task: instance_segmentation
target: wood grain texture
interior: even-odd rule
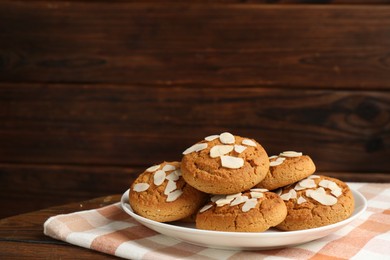
[[[196,88],[176,86],[164,87],[136,86],[94,85],[0,84],[0,117],[2,121],[0,128],[0,161],[6,163],[59,164],[117,166],[144,166],[167,160],[181,160],[181,154],[187,147],[209,135],[229,131],[238,135],[255,138],[264,146],[270,155],[287,150],[296,150],[311,155],[316,162],[319,171],[388,172],[390,165],[388,158],[390,146],[390,92],[375,91],[323,90],[291,89],[287,91],[282,88],[226,88],[222,90],[211,87],[200,87]]]
[[[121,1],[110,4],[106,2],[63,1],[0,1],[0,80],[10,82],[61,82],[118,83],[169,85],[174,84],[228,86],[266,86],[318,88],[365,88],[390,89],[389,47],[390,41],[390,6],[350,5],[277,5],[225,3],[206,4],[186,3],[129,2]]]
[[[122,193],[128,189],[134,180],[145,168],[141,167],[123,168],[125,167],[95,167],[91,166],[83,167],[60,165],[37,165],[19,164],[15,165],[7,164],[0,164],[0,205],[2,209],[0,212],[0,219],[5,217],[72,202],[85,200],[111,194],[117,194]]]
[[[120,196],[110,196],[93,199],[88,201],[81,201],[76,203],[72,203],[47,209],[0,220],[0,259],[23,259],[33,257],[35,259],[75,259],[75,255],[77,259],[118,259],[115,257],[79,247],[73,246],[61,241],[55,240],[43,234],[43,224],[45,220],[54,215],[70,213],[76,211],[93,209],[114,203],[119,201]]]

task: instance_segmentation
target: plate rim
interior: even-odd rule
[[[218,236],[227,236],[244,238],[273,238],[281,236],[285,237],[288,236],[298,236],[304,234],[308,235],[311,234],[342,226],[351,222],[357,218],[366,210],[368,205],[367,200],[358,190],[351,189],[354,198],[359,198],[363,203],[357,208],[355,203],[354,213],[348,218],[339,222],[324,226],[310,229],[302,230],[291,231],[261,232],[242,232],[220,231],[206,230],[198,229],[190,227],[186,227],[174,225],[167,223],[158,222],[141,216],[135,213],[131,207],[128,201],[129,194],[130,188],[122,194],[120,203],[123,210],[129,215],[134,218],[142,225],[144,225],[138,219],[152,225],[160,227],[169,229],[173,231],[183,232],[190,233],[195,232],[199,235]]]

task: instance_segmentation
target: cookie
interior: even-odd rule
[[[288,151],[281,153],[277,156],[273,156],[269,157],[270,161],[270,167],[268,172],[264,179],[260,183],[255,186],[257,187],[272,190],[289,185],[305,178],[309,176],[315,172],[316,168],[314,163],[310,157],[299,152]]]
[[[267,153],[261,145],[255,140],[233,135],[225,132],[219,135],[214,135],[206,137],[205,139],[190,147],[183,152],[182,165],[182,174],[187,183],[201,191],[212,194],[231,194],[244,191],[250,189],[262,180],[266,176],[269,166],[269,161]]]
[[[196,217],[196,228],[201,229],[218,231],[241,232],[262,232],[282,222],[287,214],[287,209],[282,199],[276,194],[272,192],[268,192],[263,189],[251,189],[251,191],[230,195],[215,195],[208,204],[201,208]]]
[[[283,188],[280,196],[285,202],[288,212],[287,216],[283,222],[276,226],[277,229],[288,231],[308,229],[324,226],[339,222],[351,216],[354,210],[354,199],[352,193],[347,184],[337,179],[324,176],[312,175],[296,183]]]
[[[203,205],[208,197],[208,195],[188,185],[182,177],[179,162],[165,162],[148,168],[133,182],[130,188],[129,198],[129,202],[134,212],[146,218],[160,222],[166,222],[179,220],[190,216],[195,213]]]

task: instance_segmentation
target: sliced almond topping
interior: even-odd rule
[[[331,181],[327,180],[323,179],[325,180],[321,180],[319,183],[319,186],[326,188],[328,188],[329,185]]]
[[[250,191],[259,192],[267,192],[268,190],[269,189],[259,188],[251,188]]]
[[[275,160],[276,161],[271,161],[269,165],[269,166],[274,167],[279,165],[283,163],[283,161],[279,161]]]
[[[236,197],[230,204],[230,206],[233,206],[238,205],[245,202],[249,199],[247,196],[238,196],[240,197]]]
[[[175,173],[178,175],[176,176],[182,176],[182,174],[181,169],[177,169],[176,171],[175,169]]]
[[[335,189],[331,191],[331,195],[332,194],[336,197],[338,197],[342,195],[342,191],[340,187],[339,189]]]
[[[219,137],[220,141],[224,144],[234,144],[235,142],[235,138],[231,133],[226,132],[222,133]]]
[[[204,212],[213,207],[213,205],[212,204],[208,204],[204,206],[199,210],[200,213]]]
[[[247,212],[253,208],[255,208],[255,207],[257,204],[257,199],[255,198],[250,198],[252,199],[248,199],[244,204],[242,207],[242,211],[245,212]]]
[[[297,198],[297,194],[295,190],[294,189],[290,189],[292,190],[288,190],[290,191],[279,196],[284,200],[287,201],[291,199],[295,199]]]
[[[163,168],[162,170],[167,171],[171,171],[176,169],[176,167],[174,165],[166,164]]]
[[[239,193],[227,195],[226,198],[227,199],[235,198],[241,196],[242,194],[240,191]]]
[[[280,156],[289,157],[297,157],[302,156],[302,152],[289,151],[285,151],[285,152],[280,153]]]
[[[218,136],[220,135],[212,135],[205,137],[205,140],[208,141],[212,141],[220,137]]]
[[[301,181],[300,180],[299,184],[301,187],[308,188],[313,188],[317,187],[316,182],[315,184],[314,180],[310,179],[305,179]]]
[[[320,178],[320,176],[316,175],[311,175],[307,177],[309,179],[313,179]]]
[[[223,167],[233,169],[237,169],[241,168],[244,164],[244,160],[242,158],[229,156],[221,156],[221,163]]]
[[[300,196],[297,201],[298,204],[301,204],[307,201],[304,197]]]
[[[269,157],[270,160],[278,157],[277,155],[274,155],[272,156]]]
[[[242,142],[242,144],[249,146],[255,147],[258,145],[252,140],[248,139],[244,139]]]
[[[183,191],[181,190],[176,190],[174,191],[169,193],[166,200],[167,202],[171,202],[174,201],[180,197],[183,193]]]
[[[315,190],[310,194],[311,198],[312,198],[322,204],[327,206],[334,205],[337,203],[337,198],[336,198],[332,196],[327,194],[320,191],[318,191],[322,188],[318,188],[320,189]]]
[[[290,195],[290,199],[296,199],[297,198],[297,194],[295,190],[293,189],[292,189],[289,191]]]
[[[251,198],[262,198],[263,197],[263,193],[262,192],[258,192],[252,191],[249,193],[251,194]]]
[[[179,177],[177,173],[177,171],[174,171],[172,172],[164,178],[168,179],[166,180],[172,181],[176,181],[180,178]]]
[[[185,155],[193,152],[197,152],[207,148],[208,144],[206,143],[198,143],[186,149],[183,153],[183,155]]]
[[[154,184],[158,186],[162,184],[164,181],[166,177],[166,175],[165,171],[161,170],[159,170],[154,173]]]
[[[210,157],[215,158],[219,157],[223,155],[227,154],[233,150],[233,145],[214,145],[210,150]]]
[[[311,197],[311,193],[315,190],[310,189],[308,190],[306,190],[305,193],[306,197]]]
[[[133,190],[137,192],[141,192],[146,191],[149,187],[150,185],[147,183],[138,183],[134,185]]]
[[[211,197],[211,201],[214,202],[215,202],[220,199],[225,198],[226,198],[226,195],[215,195]]]
[[[280,196],[282,199],[283,200],[288,201],[291,197],[291,193],[289,192],[285,193],[280,195]]]
[[[171,192],[175,190],[176,190],[177,187],[176,182],[172,181],[169,180],[166,187],[164,191],[164,194],[167,195]]]
[[[159,169],[160,167],[160,165],[156,165],[152,166],[146,169],[146,172],[153,172]]]
[[[226,199],[228,198],[223,198],[221,199],[220,199],[215,202],[218,207],[224,206],[225,205],[230,204],[230,202],[235,198]]]
[[[241,153],[248,147],[241,145],[234,145],[234,148],[235,152],[240,153]]]
[[[305,187],[302,187],[298,182],[294,188],[297,192],[298,191],[306,189]]]

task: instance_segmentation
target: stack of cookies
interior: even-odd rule
[[[262,232],[272,227],[286,231],[309,229],[332,224],[348,218],[354,211],[354,199],[348,186],[342,181],[325,176],[313,175],[316,169],[315,165],[310,157],[299,152],[288,151],[269,157],[266,151],[256,140],[238,136],[226,132],[219,135],[212,135],[186,149],[183,153],[182,162],[165,162],[150,167],[140,174],[130,187],[129,202],[135,212],[142,216],[159,222],[182,221],[196,221],[196,228],[208,230],[240,232]]]

